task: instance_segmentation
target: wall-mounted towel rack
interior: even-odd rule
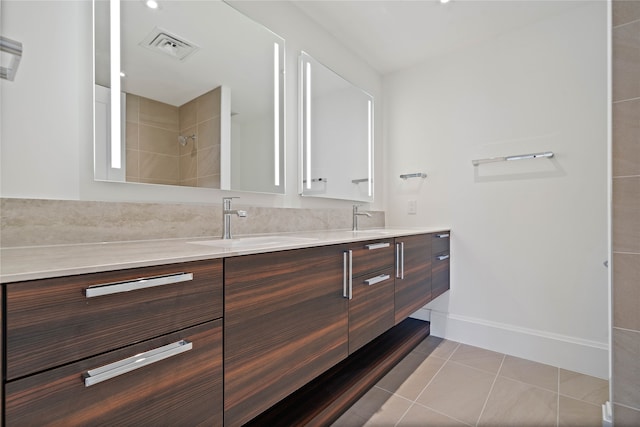
[[[420,178],[424,179],[428,176],[427,175],[426,173],[413,173],[409,174],[401,174],[400,177],[401,178],[405,180],[406,180],[409,178]]]
[[[13,81],[22,55],[22,43],[0,36],[0,52],[8,53],[11,57],[9,64],[0,66],[0,78]]]
[[[554,152],[548,151],[546,152],[535,153],[527,154],[517,155],[498,157],[489,158],[472,160],[473,166],[477,166],[483,163],[498,162],[505,161],[522,160],[527,159],[546,158],[550,158],[554,156]]]
[[[360,179],[353,179],[352,182],[353,184],[357,184],[370,181],[369,180],[369,178],[364,178]]]
[[[325,183],[329,180],[326,178],[312,178],[311,180],[312,184],[314,182],[323,182]],[[308,180],[303,180],[303,183],[306,183],[307,181]]]

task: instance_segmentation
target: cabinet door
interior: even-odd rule
[[[396,238],[396,263],[395,296],[395,324],[397,324],[432,300],[431,291],[431,235],[419,235],[407,236],[400,238]]]
[[[346,357],[348,352],[348,301],[343,295],[344,266],[343,261],[344,246],[339,245],[226,258],[225,263],[224,362],[225,378],[225,425],[241,425],[311,380]]]
[[[349,302],[349,353],[351,354],[378,336],[394,326],[394,289],[393,266],[386,269],[367,276],[360,276],[353,279],[353,289],[352,298]]]
[[[222,320],[216,320],[175,333],[27,377],[6,384],[6,426],[96,426],[192,426],[199,425],[222,426]],[[87,374],[99,368],[121,362],[126,366],[130,366],[130,357],[136,356],[135,361],[153,352],[165,352],[164,358],[154,355],[155,362],[88,386],[86,382]],[[183,340],[189,341],[193,347],[186,351],[166,353],[166,348]]]

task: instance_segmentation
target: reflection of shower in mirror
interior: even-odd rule
[[[193,134],[189,136],[178,135],[178,140],[181,146],[186,146],[187,144],[190,139],[194,141],[194,143],[196,139],[196,135],[194,134]]]

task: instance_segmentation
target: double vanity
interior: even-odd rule
[[[386,332],[449,288],[449,231],[382,229],[267,235],[226,240],[184,239],[2,249],[4,353],[4,423],[9,426],[26,425],[237,425],[245,424]]]

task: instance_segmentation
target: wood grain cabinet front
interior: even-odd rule
[[[431,298],[434,299],[450,289],[450,267],[449,260],[450,256],[449,247],[449,241],[450,237],[449,232],[433,233],[432,236],[432,294]]]
[[[432,254],[431,247],[431,234],[418,235],[406,236],[395,239],[396,255],[395,298],[395,324],[399,323],[432,300],[431,265]]]
[[[221,426],[223,406],[222,389],[222,320],[220,319],[107,353],[13,381],[6,384],[6,426],[87,426],[91,425],[116,426],[193,426],[198,425]]]
[[[10,380],[89,357],[222,317],[222,260],[201,261],[41,280],[6,285],[6,379]]]
[[[232,257],[225,259],[224,365],[225,425],[239,427],[345,358],[348,353],[348,301],[343,295],[343,245],[335,245],[314,248]]]
[[[382,240],[362,242],[349,247],[347,264],[351,264],[349,312],[349,354],[353,353],[372,340],[394,326],[394,254],[393,239],[386,239]]]

